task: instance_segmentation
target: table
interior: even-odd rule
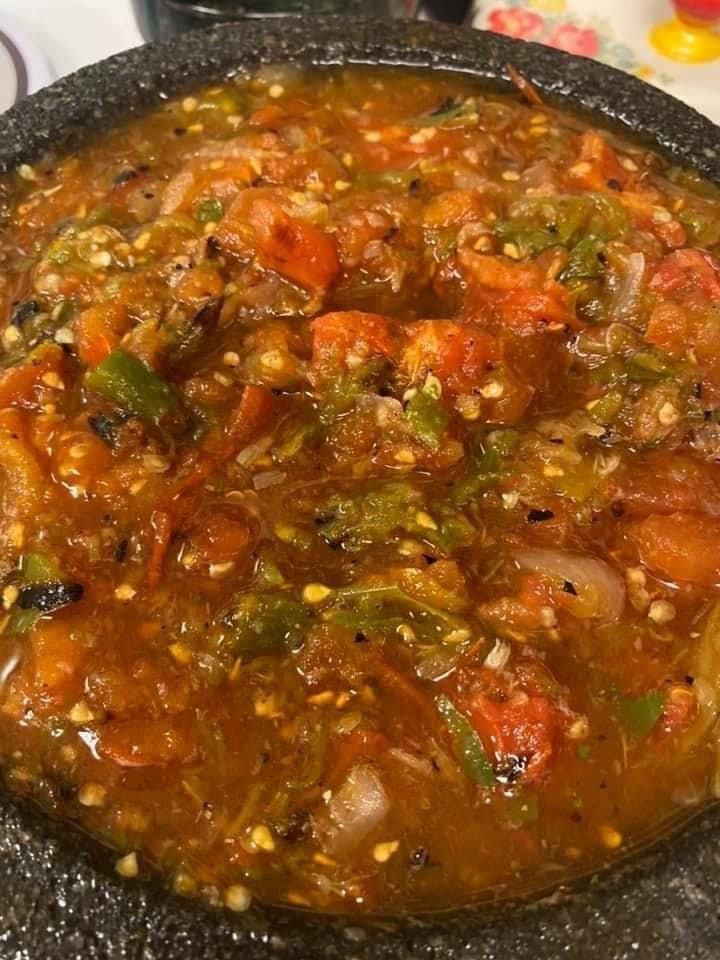
[[[673,12],[669,0],[582,0],[478,0],[473,21],[475,27],[494,29],[511,36],[548,43],[572,53],[593,57],[632,73],[663,88],[720,123],[720,59],[704,64],[682,64],[673,62],[656,52],[650,42],[650,29],[667,19]]]

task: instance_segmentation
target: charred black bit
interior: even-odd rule
[[[548,521],[554,518],[554,512],[548,509],[531,509],[527,515],[528,522],[533,523]]]
[[[293,843],[299,842],[305,838],[309,833],[311,828],[311,820],[309,812],[302,809],[293,811],[289,817],[285,824],[278,831],[281,837],[288,842]]]
[[[178,127],[179,128],[175,128],[173,132],[175,136],[182,136],[186,134],[187,133],[187,129],[186,128]]]
[[[91,430],[104,442],[109,446],[114,446],[116,439],[115,424],[111,418],[103,414],[93,415],[88,417],[88,424]]]
[[[116,546],[113,553],[113,559],[119,563],[123,563],[127,556],[129,544],[129,540],[126,538],[120,540]]]
[[[129,168],[121,171],[113,177],[113,183],[116,185],[121,185],[135,179],[139,176],[138,172],[134,169]]]
[[[21,589],[16,603],[21,610],[34,609],[44,613],[48,613],[70,604],[78,602],[83,598],[84,588],[81,584],[75,583],[53,582],[54,583],[28,585]]]
[[[32,299],[24,302],[17,306],[12,315],[10,322],[14,327],[22,328],[27,321],[40,312],[40,306],[37,300]]]
[[[77,789],[76,785],[65,781],[61,781],[50,788],[59,800],[66,803],[75,799],[77,794]]]
[[[702,397],[703,389],[703,384],[697,381],[694,385],[693,390],[694,396],[699,399]]]
[[[428,554],[423,554],[422,556],[428,566],[436,563],[438,558]]]
[[[181,341],[178,345],[177,352],[181,357],[191,353],[208,337],[213,335],[216,330],[222,306],[222,300],[215,298],[207,302],[194,316],[188,326]]]
[[[622,501],[616,501],[611,504],[610,509],[611,512],[614,517],[618,518],[622,517],[625,513],[625,507]]]
[[[569,580],[565,580],[563,584],[563,590],[564,592],[573,596],[577,596],[577,591],[573,583]]]
[[[609,178],[606,182],[608,189],[621,192],[623,189],[622,184],[618,180],[614,178]]]
[[[695,680],[694,676],[690,675],[685,675],[684,677],[684,681],[689,685],[693,685],[695,681]]]
[[[423,869],[428,866],[430,859],[428,850],[424,847],[420,846],[412,851],[409,858],[410,862],[410,869],[413,871],[418,871]]]
[[[431,117],[441,115],[455,109],[461,105],[462,101],[459,97],[447,96],[439,103],[440,104],[427,115]]]
[[[364,632],[359,631],[355,633],[354,642],[358,643],[362,643],[367,642],[368,639]]]
[[[528,767],[531,757],[527,755],[513,755],[511,754],[506,756],[506,761],[502,767],[495,769],[496,779],[501,783],[511,784],[517,782]]]
[[[217,258],[221,253],[221,248],[217,239],[214,235],[210,235],[207,239],[205,245],[206,255],[209,260]]]

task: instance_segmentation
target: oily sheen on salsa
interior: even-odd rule
[[[121,876],[160,872],[176,892],[244,911],[253,898],[320,910],[393,913],[538,892],[624,853],[719,794],[717,717],[720,704],[720,296],[720,191],[691,172],[542,104],[537,96],[488,94],[467,78],[356,67],[300,72],[278,66],[170,101],[78,151],[20,167],[0,187],[0,759],[8,786],[109,843]]]

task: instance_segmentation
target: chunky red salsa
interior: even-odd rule
[[[471,80],[427,73],[339,68],[305,73],[270,68],[168,103],[79,151],[16,170],[0,193],[0,545],[0,755],[8,784],[111,844],[124,877],[158,869],[177,892],[244,910],[252,898],[331,911],[398,912],[539,891],[625,851],[719,793],[717,716],[720,708],[720,276],[720,191],[693,174],[541,104],[482,92]]]

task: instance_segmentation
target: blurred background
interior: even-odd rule
[[[720,123],[720,0],[585,0],[362,0],[139,0],[0,0],[0,111],[11,105],[16,99],[81,66],[143,42],[207,24],[250,17],[308,13],[337,13],[432,19],[467,24],[599,59],[659,85]]]

